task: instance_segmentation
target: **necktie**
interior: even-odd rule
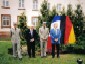
[[[55,29],[55,32],[57,36],[57,29]]]
[[[16,32],[16,27],[15,30]]]
[[[33,31],[31,29],[31,36],[33,36]]]
[[[45,27],[44,28],[45,30]]]

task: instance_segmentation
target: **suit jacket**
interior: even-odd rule
[[[31,32],[29,28],[26,32],[26,36],[25,37],[27,42],[30,42],[30,39],[34,38],[34,43],[37,38],[37,34],[38,35],[36,31],[37,30],[33,30],[33,35],[31,37]]]
[[[54,29],[52,29],[51,28],[50,33],[52,44],[56,44],[54,43],[59,44],[60,44],[61,32],[61,30],[57,29],[57,35]],[[58,42],[55,42],[55,38],[58,38]]]
[[[39,31],[40,41],[42,37],[42,39],[47,39],[49,34],[49,29],[47,28],[44,29],[42,26],[40,29],[39,27]]]
[[[21,34],[20,33],[20,29],[16,28],[16,31],[13,27],[11,30],[11,41],[14,43],[20,43],[20,38]]]

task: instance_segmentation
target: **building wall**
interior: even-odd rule
[[[32,17],[38,17],[40,14],[41,4],[43,0],[38,0],[38,10],[37,11],[33,11],[32,7],[33,9],[33,0],[25,0],[25,4],[24,9],[26,10],[19,10],[19,1],[17,0],[9,0],[10,2],[10,9],[2,9],[2,4],[3,6],[2,1],[4,0],[0,0],[0,33],[2,36],[2,32],[6,32],[6,33],[10,31],[10,28],[5,28],[1,29],[1,14],[10,14],[11,16],[11,29],[13,26],[13,22],[17,22],[17,16],[20,16],[22,12],[25,12],[27,19],[27,25],[29,25],[31,23],[32,19]],[[72,5],[74,10],[75,8],[76,10],[76,6],[79,2],[82,6],[83,12],[85,12],[85,8],[84,4],[85,6],[85,1],[83,0],[77,1],[79,0],[47,0],[48,2],[49,4],[50,2],[50,10],[52,10],[52,6],[54,6],[55,5],[57,9],[57,4],[61,4],[62,7],[65,7],[65,11],[67,8],[67,6],[70,2]]]

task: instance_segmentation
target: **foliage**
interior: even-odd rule
[[[41,23],[45,21],[46,23],[47,21],[47,26],[50,30],[50,27],[52,20],[57,13],[56,11],[56,7],[54,6],[51,12],[50,10],[49,10],[47,6],[48,4],[49,3],[45,0],[44,0],[41,6],[40,13],[41,11],[41,16],[39,16],[39,22],[40,26],[39,27],[43,24]]]
[[[81,5],[79,3],[76,7],[76,10],[74,10],[73,11],[72,6],[70,3],[67,7],[67,11],[66,12],[64,6],[63,9],[60,13],[61,13],[61,16],[69,16],[72,21],[75,33],[76,39],[76,44],[72,45],[74,44],[70,45],[63,45],[65,44],[61,45],[62,49],[67,51],[72,52],[70,51],[75,52],[76,50],[77,53],[83,51],[85,51],[85,44],[84,46],[85,42],[85,38],[83,37],[85,37],[85,33],[83,29],[84,25],[83,24],[85,20],[84,19],[84,13],[83,13]],[[56,7],[54,6],[53,5],[52,10],[49,10],[47,6],[48,4],[49,3],[45,0],[42,2],[42,3],[40,11],[41,14],[38,19],[39,19],[39,22],[36,28],[37,32],[39,31],[40,26],[41,26],[43,21],[47,22],[47,26],[50,30],[50,27],[52,20],[56,14],[57,16],[58,14],[57,10],[56,12]],[[26,41],[25,40],[25,33],[27,28],[26,21],[26,17],[24,13],[23,12],[19,18],[19,28],[20,28],[22,32],[22,36],[21,40],[22,38],[21,42],[23,45]],[[36,41],[36,48],[37,46],[36,50],[39,49],[40,45],[39,46],[40,42],[39,44],[39,39]],[[39,38],[39,37],[38,35],[37,38]],[[82,51],[79,51],[80,50]]]
[[[52,21],[54,17],[54,16],[58,15],[57,10],[56,12],[56,7],[54,6],[52,10],[52,11],[49,12],[49,18],[47,22],[48,25],[46,26],[49,27],[50,30],[50,26]]]
[[[28,54],[27,56],[23,56],[22,60],[21,62],[18,58],[14,59],[11,54],[10,56],[7,52],[7,50],[9,47],[13,47],[12,46],[11,42],[0,42],[0,64],[63,64],[61,63],[66,64],[77,64],[76,60],[77,62],[77,58],[81,58],[83,60],[83,64],[85,63],[85,55],[69,54],[64,54],[66,55],[62,54],[64,55],[60,54],[60,58],[55,58],[57,57],[53,58],[55,59],[51,58],[51,55],[46,57],[47,58],[41,58],[40,55],[36,55],[36,58],[28,58]],[[3,49],[2,50],[2,48],[3,48]],[[69,60],[69,58],[70,58],[70,59]]]
[[[72,20],[73,13],[72,6],[70,3],[67,7],[67,17],[68,15],[71,19]]]
[[[85,53],[85,52],[82,51],[85,51],[85,44],[84,46],[85,42],[85,38],[83,37],[85,37],[84,33],[85,35],[83,28],[84,24],[83,26],[84,18],[84,17],[81,7],[82,6],[78,4],[76,8],[77,8],[77,9],[73,11],[72,6],[73,5],[69,4],[67,10],[67,15],[71,18],[74,28],[76,39],[76,44],[72,45],[66,45],[64,48],[68,51],[76,53]]]
[[[84,26],[83,23],[84,22],[84,15],[83,15],[83,11],[82,11],[81,5],[79,4],[76,6],[76,10],[74,10],[72,9],[72,5],[70,4],[67,6],[67,11],[65,11],[65,8],[63,7],[62,11],[60,12],[61,13],[61,16],[69,16],[72,21],[74,27],[75,37],[76,36],[76,44],[72,45],[70,43],[69,45],[65,45],[64,44],[60,46],[66,50],[68,50],[68,51],[70,50],[73,51],[75,49],[76,50],[78,48],[80,49],[81,48],[81,49],[84,48],[85,49],[85,46],[83,45],[84,44],[84,40],[82,40],[85,37],[83,36],[83,26]],[[41,16],[39,16],[39,22],[40,22],[40,26],[39,27],[41,26],[43,21],[46,21],[47,22],[47,27],[49,27],[50,30],[50,25],[51,25],[52,20],[54,18],[55,15],[58,15],[58,13],[57,14],[56,7],[54,6],[51,12],[51,11],[47,9],[47,1],[46,0],[44,0],[44,2],[42,3],[42,5],[41,5],[41,10],[40,11],[41,12]],[[81,43],[83,43],[82,45]],[[72,47],[73,49],[71,49]],[[80,43],[80,44],[79,43]],[[81,45],[80,44],[81,44]],[[78,47],[79,46],[79,47]],[[82,46],[82,47],[81,46]]]
[[[41,5],[40,13],[42,14],[38,17],[39,20],[38,25],[36,29],[37,29],[38,32],[40,27],[40,25],[41,27],[43,22],[47,22],[48,20],[49,14],[49,10],[47,8],[47,2],[48,1],[44,0]]]
[[[41,5],[42,8],[40,9],[41,15],[40,19],[41,17],[41,23],[45,21],[48,21],[49,13],[49,9],[47,8],[47,4],[48,4],[46,0],[44,0],[42,4]]]
[[[74,22],[75,20],[74,25],[76,26],[74,26],[76,37],[80,37],[78,36],[82,35],[83,29],[84,24],[83,26],[84,18],[84,16],[81,8],[81,4],[80,6],[78,3],[77,8],[75,11],[75,18]]]
[[[19,22],[18,26],[21,30],[22,35],[21,38],[21,44],[25,44],[26,43],[25,38],[27,28],[26,19],[25,13],[23,12],[19,18]]]
[[[70,3],[67,8],[67,17],[68,15],[71,19],[74,26],[75,33],[76,37],[76,40],[81,34],[82,36],[83,29],[84,24],[83,26],[84,19],[84,16],[82,11],[81,6],[80,4],[77,5],[76,10],[74,10],[72,9],[72,5]]]
[[[66,16],[65,8],[63,7],[62,11],[61,12],[61,16]]]

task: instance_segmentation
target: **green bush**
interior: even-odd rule
[[[66,51],[66,53],[72,53],[81,54],[85,54],[85,40],[84,35],[85,37],[84,33],[80,36],[79,36],[77,41],[76,44],[72,44],[64,45],[63,44],[62,51]]]

